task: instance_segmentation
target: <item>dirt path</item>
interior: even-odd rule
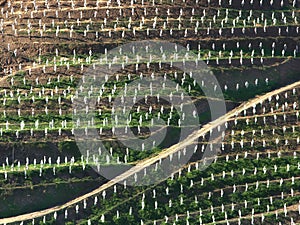
[[[245,103],[216,120],[206,125],[200,130],[195,132],[190,135],[183,141],[175,145],[174,145],[155,156],[151,158],[140,161],[137,165],[103,185],[93,191],[82,196],[76,198],[62,205],[39,211],[21,215],[13,217],[0,219],[0,224],[18,222],[26,220],[30,220],[35,218],[44,216],[51,213],[61,210],[78,203],[85,199],[100,193],[104,190],[117,184],[128,178],[136,173],[153,164],[159,160],[167,157],[181,150],[185,147],[190,145],[200,136],[204,135],[212,129],[224,124],[227,120],[236,115],[240,113],[244,110],[269,98],[270,97],[280,93],[294,88],[300,86],[300,81],[294,83],[279,89],[275,90],[264,95],[260,96]]]

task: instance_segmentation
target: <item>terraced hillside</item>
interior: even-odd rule
[[[264,1],[168,0],[138,1],[70,0],[16,1],[2,0],[0,4],[0,56],[0,161],[2,165],[0,169],[0,224],[231,224],[300,224],[299,183],[299,98],[300,94],[299,73],[299,2],[284,0]],[[119,96],[134,102],[132,109],[113,104]],[[159,138],[161,130],[167,132],[161,143],[146,141],[157,132]],[[158,52],[152,52],[155,45],[150,43],[174,43],[174,49],[160,47]],[[159,85],[143,89],[146,81],[160,78]],[[199,72],[217,78],[211,82],[204,76],[195,77]],[[179,69],[187,65],[195,69],[191,73]],[[89,74],[106,73],[97,81]],[[193,113],[183,113],[191,104],[195,109]],[[141,49],[125,48],[136,42]],[[166,164],[170,177],[163,180]],[[212,105],[219,105],[221,110],[209,110]],[[94,130],[99,138],[90,142]],[[183,129],[192,130],[187,136],[183,135]],[[148,185],[131,186],[135,183]],[[126,135],[129,130],[135,135]],[[108,171],[111,177],[103,176]],[[128,147],[124,143],[136,144]],[[168,81],[175,85],[168,86]]]

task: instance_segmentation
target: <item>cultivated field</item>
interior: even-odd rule
[[[156,0],[148,1],[62,0],[20,1],[0,0],[0,164],[0,224],[232,224],[300,224],[300,143],[299,107],[300,101],[299,2],[295,0],[223,0]],[[124,99],[129,101],[132,107],[125,106]],[[211,105],[219,106],[219,110],[212,110]],[[163,131],[167,134],[157,143]],[[193,105],[194,111],[185,111]],[[105,77],[95,77],[101,72]],[[134,49],[131,43],[139,43]],[[182,70],[186,65],[190,72]],[[185,137],[183,130],[190,131]]]

